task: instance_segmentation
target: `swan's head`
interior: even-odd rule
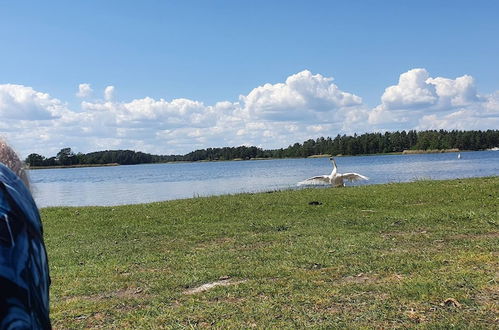
[[[336,167],[336,163],[334,157],[330,156],[332,157],[329,158],[334,167]]]

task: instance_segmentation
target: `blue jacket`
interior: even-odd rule
[[[46,250],[43,239],[43,228],[38,210],[30,192],[19,177],[0,162],[0,329],[50,329],[49,308],[49,289],[50,281]]]

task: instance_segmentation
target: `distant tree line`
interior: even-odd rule
[[[499,130],[475,131],[452,131],[438,130],[419,131],[412,130],[408,131],[379,133],[368,133],[350,136],[344,135],[338,135],[334,138],[329,137],[313,139],[291,145],[286,148],[267,150],[253,146],[249,147],[245,146],[201,149],[193,151],[184,155],[156,155],[128,150],[110,150],[94,152],[85,154],[72,152],[71,148],[64,148],[59,151],[56,156],[48,158],[35,153],[30,154],[25,161],[28,166],[61,166],[117,163],[122,165],[184,161],[251,159],[258,158],[287,158],[306,157],[319,154],[346,155],[372,154],[398,152],[405,150],[426,150],[443,149],[478,150],[491,148],[499,146]]]
[[[70,148],[62,148],[55,157],[45,158],[44,156],[34,153],[31,154],[26,158],[25,163],[30,166],[63,166],[80,165],[107,164],[116,163],[122,165],[126,165],[163,162],[181,160],[176,158],[178,156],[162,156],[128,150],[110,150],[87,153],[88,154],[78,153],[74,154]]]
[[[305,157],[318,154],[348,155],[371,154],[401,152],[405,150],[425,150],[448,149],[456,148],[462,150],[481,150],[499,146],[499,130],[475,131],[459,131],[431,130],[418,132],[414,130],[409,131],[378,133],[365,133],[367,134],[349,136],[345,135],[338,135],[334,138],[328,137],[326,138],[322,137],[315,140],[310,139],[302,143],[304,144],[297,143],[285,149],[272,150],[273,157]]]

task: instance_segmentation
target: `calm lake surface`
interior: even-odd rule
[[[332,167],[327,157],[314,159],[288,159],[241,161],[153,164],[122,166],[32,170],[28,173],[33,184],[34,196],[39,207],[62,206],[112,205],[143,203],[201,196],[254,192],[296,188],[297,182],[316,175],[330,174]],[[459,160],[456,153],[341,157],[336,158],[339,173],[356,172],[369,177],[371,180],[346,185],[358,185],[413,181],[419,179],[447,179],[499,175],[499,151],[481,151],[477,152],[462,152]]]

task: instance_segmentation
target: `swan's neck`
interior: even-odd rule
[[[337,166],[335,161],[334,158],[332,159],[333,169],[331,173],[331,177],[332,176],[336,175],[337,171]]]

